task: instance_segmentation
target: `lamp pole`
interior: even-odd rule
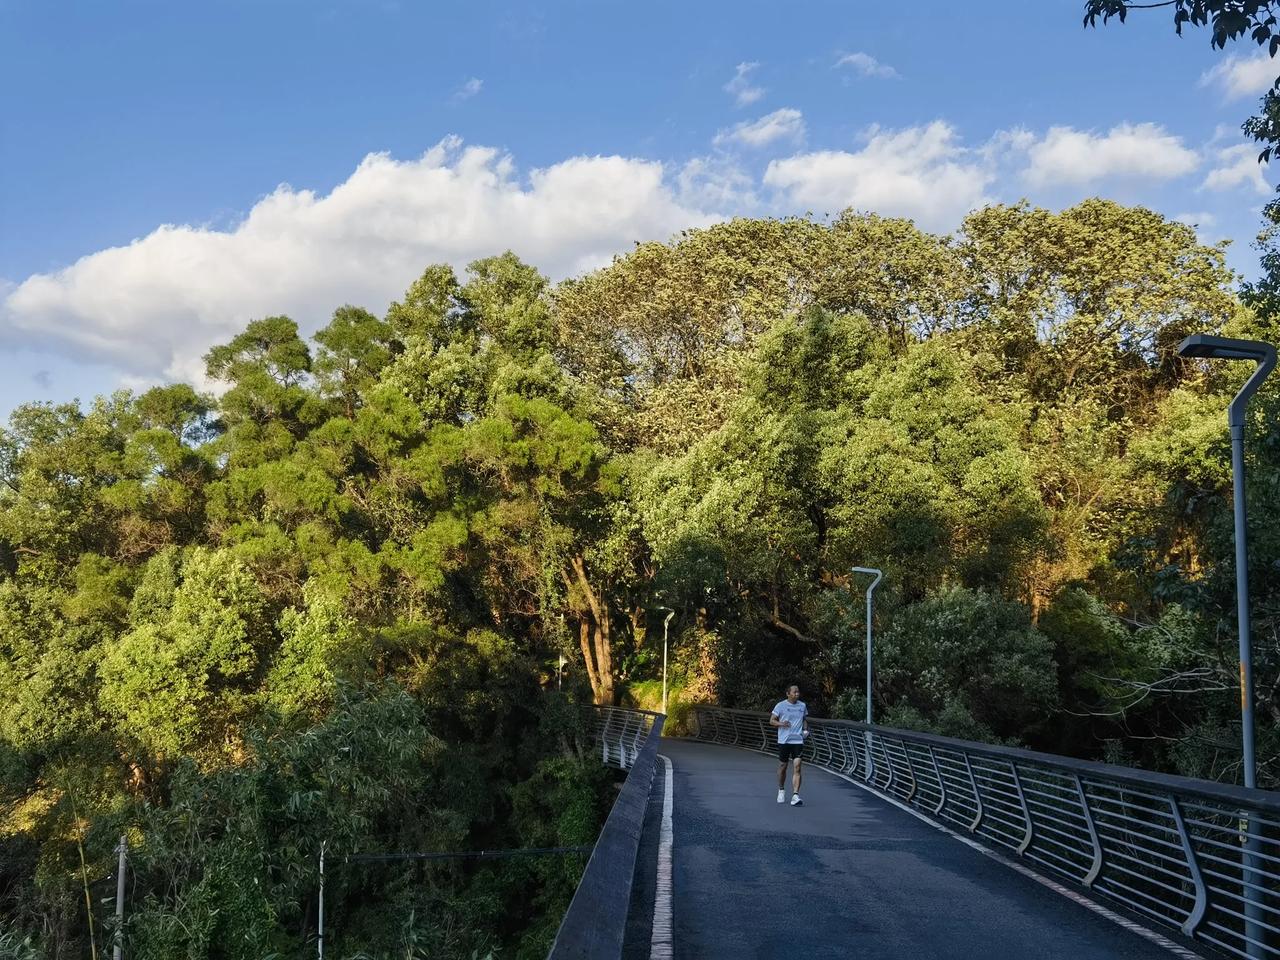
[[[1246,405],[1276,364],[1277,356],[1275,346],[1261,342],[1197,334],[1187,338],[1179,345],[1178,352],[1183,357],[1254,360],[1258,366],[1228,406],[1228,416],[1232,454],[1234,528],[1242,725],[1244,786],[1256,788],[1256,768],[1253,688],[1248,587],[1247,531],[1244,449],[1244,436]]]
[[[670,620],[674,617],[675,611],[671,608],[660,605],[657,609],[668,611],[663,623],[664,632],[663,645],[662,695],[662,713],[666,715],[668,704],[668,682],[667,677],[668,655],[668,629]]]
[[[883,576],[882,571],[875,568],[852,567],[852,573],[874,574],[875,578],[867,589],[866,596],[866,724],[871,726],[872,722],[872,601],[873,593]]]
[[[1185,357],[1255,361],[1257,367],[1227,407],[1232,453],[1233,501],[1241,715],[1242,719],[1243,777],[1245,788],[1256,788],[1255,726],[1248,585],[1247,524],[1244,450],[1246,405],[1276,365],[1277,355],[1275,347],[1264,342],[1197,334],[1188,337],[1179,345],[1178,354]],[[1263,881],[1257,866],[1261,852],[1260,823],[1246,821],[1242,858],[1242,872],[1247,956],[1262,957],[1267,935],[1256,887]]]

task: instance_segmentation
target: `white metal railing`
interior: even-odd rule
[[[1041,869],[1067,878],[1237,957],[1280,957],[1280,794],[1116,766],[852,722],[811,718],[806,760],[856,779],[928,816],[1016,854]],[[772,753],[776,748],[776,734],[765,713],[696,707],[697,739]]]
[[[625,770],[630,770],[644,745],[656,719],[662,715],[654,712],[604,706],[596,706],[589,709],[588,722],[603,764]]]

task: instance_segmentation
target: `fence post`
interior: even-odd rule
[[[318,960],[324,960],[324,924],[325,902],[325,875],[324,871],[325,861],[325,851],[327,840],[321,842],[319,857],[319,878],[317,935]]]
[[[928,751],[939,786],[939,798],[936,806],[933,811],[935,815],[940,815],[947,801],[947,793],[945,781],[941,773],[933,747],[929,746]]]
[[[976,832],[982,821],[984,814],[984,808],[983,803],[967,751],[961,753],[974,797],[976,809],[976,814],[968,829],[972,832]]]
[[[1186,856],[1189,872],[1195,887],[1196,894],[1193,906],[1181,928],[1185,935],[1192,936],[1202,920],[1207,910],[1207,890],[1200,870],[1196,853],[1182,813],[1180,804],[1175,796],[1169,795],[1169,801],[1174,821]]]
[[[1017,848],[1017,852],[1020,856],[1025,854],[1034,840],[1034,825],[1018,771],[1015,762],[1011,760],[1008,763],[1026,824],[1026,829],[1022,840]]]
[[[911,785],[908,794],[904,799],[908,804],[912,801],[917,791],[917,782],[915,770],[911,758],[909,749],[905,741],[899,739],[899,743],[903,750],[908,770],[911,777]]]
[[[1091,887],[1100,873],[1103,865],[1103,853],[1099,837],[1095,827],[1093,815],[1088,803],[1087,797],[1079,774],[1072,774],[1093,848],[1093,861],[1087,874],[1081,882],[1087,887]]]
[[[123,952],[123,943],[124,901],[126,885],[127,847],[127,835],[121,835],[117,850],[118,854],[117,888],[115,908],[116,918],[116,926],[114,934],[113,960],[122,960]]]

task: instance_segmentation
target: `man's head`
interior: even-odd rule
[[[794,703],[798,701],[800,694],[800,689],[797,684],[792,684],[787,689],[787,699],[790,703]]]

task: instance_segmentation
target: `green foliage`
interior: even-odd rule
[[[455,270],[430,265],[383,317],[344,305],[308,346],[289,317],[262,318],[207,354],[208,373],[228,387],[217,400],[178,384],[76,406],[24,405],[0,433],[0,890],[0,936],[50,957],[88,954],[78,851],[94,877],[110,873],[117,837],[128,834],[137,872],[127,928],[128,956],[159,959],[297,956],[311,948],[320,842],[330,854],[326,893],[335,957],[542,957],[580,874],[581,859],[342,863],[345,854],[590,843],[607,811],[613,784],[580,740],[579,702],[659,704],[663,621],[669,611],[670,732],[694,702],[765,709],[796,681],[814,712],[861,717],[866,626],[859,565],[887,571],[876,601],[876,717],[884,722],[1232,779],[1238,774],[1229,470],[1222,410],[1242,371],[1182,362],[1173,349],[1185,333],[1206,329],[1276,340],[1274,291],[1262,282],[1237,298],[1221,251],[1153,212],[1092,199],[1057,213],[1023,204],[975,212],[954,236],[931,236],[908,221],[845,212],[831,221],[740,219],[638,247],[606,268],[555,286],[509,252]],[[1280,493],[1280,393],[1267,389],[1256,402],[1249,433],[1251,503],[1271,504]],[[1259,509],[1252,530],[1257,637],[1280,626],[1280,512]],[[1275,782],[1280,653],[1257,644],[1263,780]]]
[[[896,711],[910,709],[918,719],[914,724],[948,735],[980,740],[1020,739],[1036,732],[1050,720],[1058,699],[1056,668],[1049,639],[1033,627],[1025,607],[980,591],[956,587],[942,590],[902,610],[877,645],[876,659],[879,683],[875,696]]]
[[[193,751],[198,745],[216,742],[243,709],[258,667],[262,646],[271,639],[262,593],[246,566],[231,554],[194,548],[182,563],[182,581],[173,590],[171,602],[156,621],[142,621],[120,636],[107,652],[101,665],[102,684],[100,697],[104,712],[115,720],[122,734],[136,738],[150,751],[161,756]]]
[[[1269,55],[1273,56],[1280,47],[1280,40],[1275,31],[1276,22],[1273,0],[1174,0],[1158,5],[1173,7],[1175,31],[1181,36],[1183,25],[1202,26],[1212,24],[1211,42],[1214,47],[1225,48],[1226,43],[1239,38],[1247,32],[1256,43],[1269,45]],[[1152,4],[1135,4],[1127,0],[1088,0],[1084,20],[1085,26],[1095,26],[1100,16],[1104,24],[1114,16],[1121,22],[1125,21],[1128,10],[1134,7],[1148,7]]]

